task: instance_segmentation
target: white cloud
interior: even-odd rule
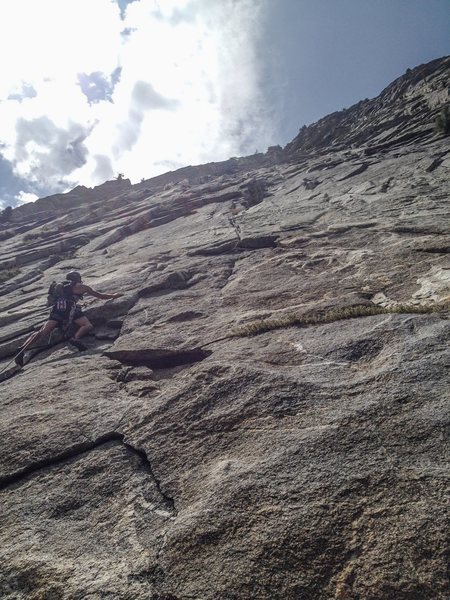
[[[0,25],[0,56],[11,57],[11,60],[2,60],[0,85],[4,88],[14,83],[19,78],[29,82],[35,82],[47,78],[59,80],[64,73],[70,77],[80,71],[92,71],[99,70],[105,72],[112,70],[117,60],[117,45],[122,26],[116,5],[108,0],[40,0],[16,0],[2,3]]]
[[[122,20],[118,4],[109,0],[16,0],[0,6],[0,54],[15,58],[0,65],[0,140],[3,156],[13,163],[17,175],[32,184],[46,185],[52,192],[79,183],[90,186],[96,185],[118,171],[135,181],[163,172],[167,165],[197,164],[264,149],[273,142],[273,133],[260,90],[261,67],[256,51],[261,22],[265,14],[266,0],[138,0],[127,5]],[[33,89],[34,97],[17,97],[17,91]],[[91,102],[85,93],[92,89],[96,102]]]
[[[25,204],[31,202],[33,202],[39,198],[36,194],[28,193],[21,191],[15,198],[16,202],[20,205]]]

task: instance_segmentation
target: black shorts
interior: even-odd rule
[[[62,323],[69,320],[70,314],[70,310],[61,311],[53,308],[49,316],[49,320],[55,321],[59,323]],[[83,312],[82,312],[81,308],[77,307],[76,306],[73,316],[72,320],[75,321],[80,318],[84,316]]]

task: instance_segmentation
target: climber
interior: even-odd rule
[[[85,294],[93,296],[100,299],[115,299],[120,297],[124,294],[104,294],[94,290],[90,286],[83,284],[80,273],[73,271],[67,274],[65,283],[57,284],[53,283],[49,290],[48,305],[52,307],[49,318],[39,331],[31,335],[20,349],[14,360],[18,366],[23,366],[24,352],[35,342],[39,341],[49,334],[58,326],[63,327],[64,325],[69,326],[73,321],[78,327],[74,336],[69,339],[69,343],[76,347],[80,352],[87,349],[85,345],[79,340],[93,329],[93,325],[83,313],[77,302],[82,299]]]

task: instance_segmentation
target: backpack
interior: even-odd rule
[[[52,307],[59,311],[65,311],[73,305],[76,301],[73,294],[73,288],[75,283],[71,281],[66,281],[59,283],[53,281],[48,290],[47,301],[47,306]]]

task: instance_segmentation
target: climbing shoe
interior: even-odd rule
[[[78,340],[74,338],[72,338],[68,340],[69,344],[70,344],[75,347],[81,352],[87,350],[87,347],[82,343]]]
[[[14,360],[17,366],[23,367],[24,363],[24,351],[21,349],[15,357]]]

